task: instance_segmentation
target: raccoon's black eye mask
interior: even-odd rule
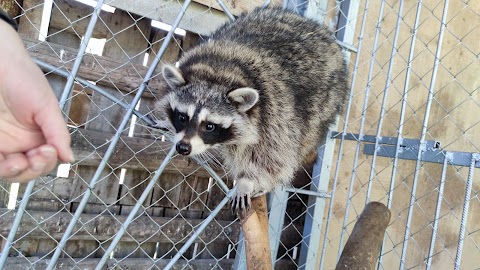
[[[186,113],[179,112],[179,111],[175,109],[176,110],[172,110],[170,114],[170,118],[174,127],[177,131],[177,132],[185,128],[185,127],[188,123],[190,119]]]

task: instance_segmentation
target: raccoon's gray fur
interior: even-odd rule
[[[230,169],[237,186],[234,204],[241,207],[248,207],[250,197],[270,191],[276,186],[288,184],[307,156],[315,156],[317,146],[343,107],[348,87],[346,69],[341,50],[334,40],[330,31],[313,21],[279,9],[258,9],[242,16],[216,30],[206,42],[185,53],[178,63],[178,68],[164,65],[163,74],[169,87],[168,92],[156,105],[158,126],[170,129],[176,133],[175,142],[179,153],[187,155],[199,154],[211,147],[221,148],[225,164]]]

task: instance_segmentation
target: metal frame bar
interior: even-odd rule
[[[174,265],[187,250],[193,243],[195,240],[203,231],[221,210],[230,200],[235,192],[236,188],[234,187],[228,192],[226,196],[217,206],[207,218],[203,221],[199,227],[192,235],[166,266],[163,270],[170,270]],[[161,259],[157,259],[155,262],[159,260]]]
[[[278,252],[278,248],[280,244],[280,239],[282,231],[284,227],[284,223],[285,215],[286,210],[289,196],[289,192],[287,192],[283,186],[279,186],[270,192],[270,203],[269,220],[268,224],[269,224],[268,232],[270,244],[270,249],[272,262],[272,266],[274,266],[276,261]]]
[[[226,6],[222,0],[216,0],[219,5],[223,10],[225,14],[226,14],[228,18],[229,16],[230,21],[234,21],[235,19],[235,17],[233,15]]]
[[[320,258],[320,264],[319,268],[323,269],[324,260],[330,222],[332,216],[333,208],[333,204],[336,192],[336,189],[339,176],[339,169],[341,162],[341,158],[343,150],[345,139],[343,134],[340,142],[337,161],[336,166],[332,188],[330,202],[326,222],[325,230],[323,236],[324,238],[322,246],[322,250]],[[348,122],[351,110],[351,107],[354,93],[353,92],[356,80],[357,72],[359,65],[359,57],[361,53],[362,43],[364,35],[364,31],[366,23],[367,14],[369,4],[369,0],[366,0],[362,19],[362,23],[359,36],[358,50],[353,69],[353,74],[351,79],[350,92],[347,105],[344,124],[343,129],[345,132],[348,128]]]
[[[97,4],[93,11],[92,16],[90,20],[85,33],[84,38],[81,43],[74,63],[66,84],[63,91],[59,101],[60,106],[67,116],[69,111],[66,111],[67,105],[67,101],[71,94],[73,87],[76,75],[77,75],[86,50],[88,44],[99,16],[104,0],[98,0]]]
[[[114,238],[107,249],[105,251],[100,261],[96,266],[95,270],[101,270],[118,243],[121,239],[130,224],[136,216],[138,211],[149,194],[155,185],[158,179],[163,172],[165,168],[171,160],[176,150],[174,144],[159,167],[147,186],[142,193],[141,197],[137,201],[134,206],[127,218],[122,225],[119,231],[116,233]]]
[[[299,269],[314,269],[316,265],[321,240],[323,220],[325,213],[326,197],[314,197],[310,196],[308,200],[307,210],[303,232],[303,239],[301,245],[299,257]],[[327,194],[328,192],[331,173],[330,168],[333,161],[336,141],[331,136],[332,131],[330,131],[325,139],[324,144],[319,147],[317,161],[314,166],[312,174],[312,183],[310,189],[314,192]],[[358,49],[349,44],[353,42],[359,7],[359,1],[350,1],[341,3],[340,8],[345,16],[343,21],[339,20],[336,27],[338,29],[342,28],[342,36],[336,35],[336,43],[340,45],[345,51],[345,58],[350,59],[350,52],[358,53]],[[325,25],[325,16],[327,12],[328,5],[328,1],[323,1],[321,5],[316,7],[316,14],[322,15],[321,19]],[[306,14],[311,17],[314,9],[310,0]],[[335,125],[330,129],[337,130],[340,117],[337,117]],[[328,194],[328,199],[332,196]]]
[[[460,270],[461,260],[462,253],[465,236],[469,207],[471,197],[475,164],[480,158],[480,154],[473,154],[472,157],[467,181],[466,186],[466,191],[461,220],[459,236],[458,241],[458,245],[455,259],[455,263],[454,270]]]
[[[317,197],[309,196],[303,232],[303,238],[301,244],[298,269],[306,270],[307,269],[314,269],[316,263],[319,250],[322,226],[326,201],[326,197]],[[333,159],[335,147],[335,140],[330,137],[332,136],[327,136],[323,144],[318,149],[317,161],[314,166],[312,174],[312,182],[309,190],[322,193],[328,192],[328,188],[330,176],[330,169]]]
[[[435,149],[425,147],[425,144],[421,144],[408,147],[401,147],[402,149],[397,156],[399,159],[412,160],[418,160],[433,163],[437,163],[442,164],[447,157],[447,152],[448,154],[449,163],[452,165],[469,167],[470,165],[472,155],[479,154],[477,153],[467,152],[443,151]],[[395,154],[395,150],[396,150],[394,146],[380,146],[375,152],[375,148],[373,144],[366,144],[364,147],[364,154],[368,155],[372,155],[376,152],[378,156],[394,158]],[[414,151],[422,148],[422,153],[419,158]],[[475,163],[473,167],[480,168],[480,163]]]
[[[359,133],[361,138],[363,135],[363,131],[365,124],[366,118],[366,114],[371,87],[370,84],[373,78],[373,71],[375,63],[376,54],[381,27],[381,25],[383,18],[383,13],[385,4],[385,0],[382,0],[379,13],[378,18],[374,41],[371,59],[369,69],[366,88],[361,120]],[[345,213],[340,236],[339,245],[337,256],[337,262],[341,255],[343,248],[343,244],[346,232],[346,230],[349,214],[353,189],[354,184],[356,176],[356,169],[361,146],[360,140],[356,145],[355,156],[353,162],[353,168],[351,176],[350,183],[348,190],[347,200],[345,209]]]
[[[396,143],[395,155],[393,160],[389,191],[387,199],[387,207],[390,209],[392,206],[396,175],[401,145],[406,139],[403,139],[403,130],[405,119],[405,112],[407,107],[408,89],[409,85],[415,46],[416,40],[420,19],[421,10],[422,6],[422,0],[418,0],[417,6],[410,47],[409,56],[408,56],[403,94],[399,123],[398,132],[398,137]],[[380,268],[382,262],[384,245],[388,231],[387,231],[383,241],[378,262],[378,268]]]
[[[98,86],[93,84],[82,78],[76,76],[75,80],[79,83],[85,87],[89,88],[107,98],[116,104],[127,110],[130,109],[130,105],[117,98],[109,93]],[[70,76],[68,72],[61,70],[61,67],[57,67],[49,64],[37,59],[32,59],[43,71],[47,72],[51,72],[61,76],[67,77]],[[134,109],[133,110],[133,114],[146,123],[151,126],[155,124],[152,120],[145,115]]]
[[[379,144],[388,145],[398,145],[399,149],[404,148],[408,148],[418,146],[421,140],[417,139],[403,138],[399,140],[397,137],[383,136],[364,135],[360,137],[360,134],[351,133],[331,132],[331,138],[336,139],[342,138],[346,140],[358,141],[362,142],[371,143],[375,143],[377,139]],[[437,149],[441,146],[439,141],[428,140],[424,142],[426,149]]]
[[[237,250],[234,261],[233,268],[231,269],[240,270],[246,270],[246,260],[245,241],[243,232],[241,229],[239,236],[239,238],[237,244]]]
[[[424,142],[429,121],[430,110],[432,103],[435,85],[436,78],[439,64],[444,32],[446,24],[447,14],[448,12],[449,0],[445,0],[441,24],[435,57],[431,80],[430,82],[429,91],[425,112],[420,142]],[[418,149],[417,155],[418,159],[415,166],[415,171],[412,188],[407,219],[405,232],[404,237],[404,245],[403,245],[399,268],[402,270],[405,268],[405,258],[407,253],[408,243],[410,236],[410,229],[411,223],[413,216],[413,209],[415,204],[416,198],[415,198],[421,164],[420,156],[422,156],[422,152],[426,149],[421,145]]]
[[[433,254],[435,247],[435,243],[438,229],[439,217],[440,219],[441,206],[443,199],[444,186],[445,186],[446,173],[448,165],[448,152],[447,154],[442,167],[442,172],[438,190],[438,193],[436,209],[434,219],[432,234],[429,250],[427,261],[427,263],[426,270],[430,270],[432,261]]]
[[[0,259],[0,269],[4,269],[5,264],[9,253],[9,251],[12,246],[17,231],[20,225],[22,219],[31,194],[36,181],[34,180],[28,183],[21,202],[18,209],[10,231],[7,238],[5,242],[5,246],[3,247]]]
[[[112,154],[120,138],[121,134],[127,125],[135,107],[141,98],[147,86],[149,81],[153,74],[170,41],[174,34],[174,31],[178,26],[191,0],[185,0],[181,10],[177,16],[160,49],[159,52],[149,68],[145,77],[132,102],[114,136],[107,150],[86,191],[75,213],[55,251],[47,267],[47,270],[53,270],[77,222],[86,205],[91,194],[102,173],[106,166],[108,161]],[[99,8],[99,5],[95,8]]]
[[[385,85],[379,118],[376,135],[374,152],[371,164],[372,164],[370,171],[369,179],[367,187],[366,198],[365,204],[368,204],[370,201],[371,190],[373,182],[376,172],[376,167],[377,151],[379,148],[379,142],[381,137],[383,125],[383,121],[386,113],[386,105],[391,83],[391,78],[393,70],[394,62],[397,50],[396,46],[397,44],[399,33],[400,32],[404,2],[404,0],[401,0],[399,6],[394,36],[390,58]]]

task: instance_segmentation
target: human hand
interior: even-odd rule
[[[74,158],[70,145],[70,137],[56,98],[46,79],[41,71],[31,59],[25,50],[22,42],[17,34],[11,26],[0,20],[0,36],[2,40],[0,44],[0,177],[12,182],[25,182],[33,179],[54,169],[58,159],[68,162],[73,162]]]

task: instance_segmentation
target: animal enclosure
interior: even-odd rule
[[[29,53],[45,73],[67,117],[76,161],[72,164],[60,164],[56,170],[27,184],[0,183],[0,232],[2,243],[0,269],[245,269],[243,242],[239,222],[229,209],[228,202],[234,180],[215,158],[194,160],[175,155],[168,136],[148,127],[151,121],[148,116],[161,92],[163,82],[158,64],[173,63],[187,50],[200,42],[218,26],[239,14],[265,4],[260,0],[215,1],[211,0],[82,1],[68,0],[0,0],[1,6],[19,22],[19,32]],[[480,269],[480,183],[477,173],[480,166],[479,116],[480,112],[480,1],[337,0],[273,1],[269,5],[280,5],[321,22],[333,31],[348,63],[351,93],[343,113],[321,147],[317,163],[297,175],[293,187],[280,187],[270,194],[269,237],[275,269],[333,269],[358,216],[368,201],[380,201],[390,208],[392,216],[379,258],[378,269]]]

